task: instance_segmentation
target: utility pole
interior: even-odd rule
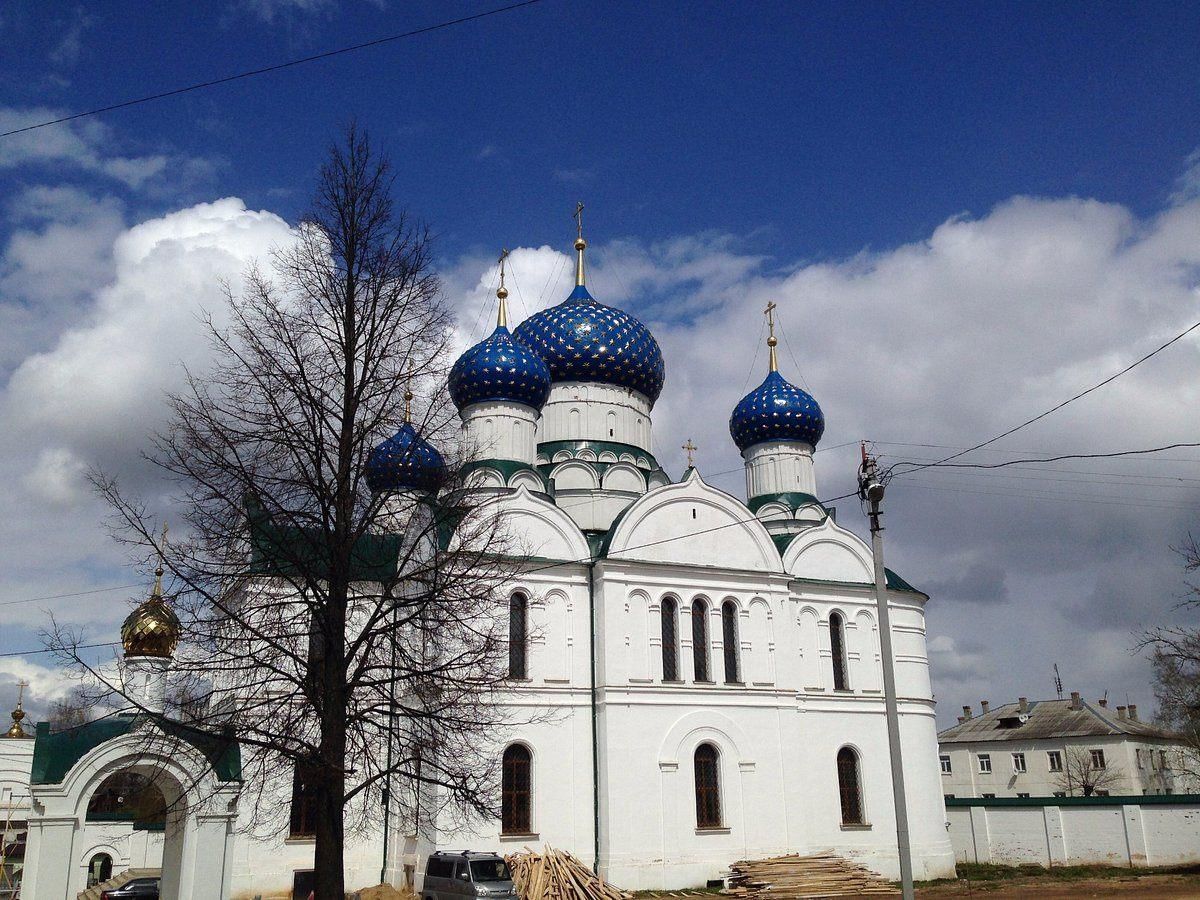
[[[880,504],[884,495],[885,486],[878,472],[876,460],[867,454],[865,442],[862,446],[862,463],[859,474],[859,496],[868,507],[873,556],[875,589],[883,671],[886,717],[895,813],[898,852],[903,900],[914,900],[914,888],[899,723],[895,668],[884,562]]]

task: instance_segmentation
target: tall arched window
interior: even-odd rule
[[[679,680],[678,665],[678,652],[677,629],[678,608],[674,597],[663,597],[661,604],[661,625],[663,681],[675,681]]]
[[[726,600],[721,607],[724,666],[725,683],[740,683],[737,617],[737,605],[731,600]]]
[[[694,680],[698,682],[710,682],[707,614],[708,610],[706,602],[700,598],[696,598],[693,602],[691,608],[691,620],[694,672]]]
[[[505,749],[502,760],[502,834],[527,834],[531,832],[531,753],[524,745],[514,744]]]
[[[515,679],[524,679],[528,677],[527,666],[527,631],[528,603],[525,594],[517,593],[510,598],[509,609],[509,677]]]
[[[840,613],[833,612],[829,617],[830,646],[831,650],[833,675],[833,685],[835,690],[849,690],[847,662],[845,647],[844,620]]]
[[[698,745],[694,755],[695,787],[697,823],[697,828],[715,828],[721,826],[721,815],[719,773],[719,755],[717,750],[710,742]]]
[[[858,756],[850,747],[843,747],[837,753],[837,767],[842,823],[846,825],[860,825],[864,824]]]

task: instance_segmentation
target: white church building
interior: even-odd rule
[[[717,880],[734,860],[830,850],[894,878],[899,869],[870,548],[819,501],[812,456],[825,427],[818,402],[779,373],[772,327],[767,377],[732,410],[730,432],[746,463],[746,501],[711,486],[694,465],[674,481],[651,454],[652,415],[666,374],[659,346],[642,322],[591,297],[585,281],[585,241],[578,237],[576,286],[568,298],[508,331],[502,275],[497,329],[457,360],[448,383],[474,457],[470,476],[528,545],[531,560],[505,592],[511,631],[511,704],[537,714],[494,740],[502,764],[501,819],[452,834],[356,834],[347,852],[347,890],[388,881],[419,884],[430,849],[513,850],[545,844],[568,850],[624,889],[681,888]],[[64,748],[64,739],[40,731],[33,747],[26,878],[37,878],[36,900],[72,899],[86,886],[88,861],[109,852],[113,871],[139,864],[164,867],[164,898],[288,897],[312,867],[312,843],[282,823],[278,840],[252,840],[238,829],[235,748],[197,745],[191,765],[207,770],[208,788],[225,806],[187,811],[136,859],[130,835],[98,851],[85,812],[95,788],[115,772],[144,764],[121,751],[135,745],[119,730]],[[914,872],[918,880],[952,875],[925,629],[926,595],[887,573]],[[375,492],[429,492],[437,453],[408,423],[372,456],[367,479]],[[169,665],[170,649],[127,641],[126,656]]]

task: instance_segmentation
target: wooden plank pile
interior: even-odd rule
[[[515,889],[521,900],[626,900],[632,896],[606,883],[569,853],[546,846],[540,855],[528,849],[505,857],[511,871]]]
[[[731,865],[727,894],[754,900],[799,900],[803,898],[892,895],[900,893],[892,883],[870,871],[830,852],[807,856],[791,855],[762,860],[740,861]]]

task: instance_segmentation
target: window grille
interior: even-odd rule
[[[725,683],[740,683],[737,628],[737,607],[732,601],[725,601],[722,605],[722,631]]]
[[[691,613],[691,619],[694,671],[694,680],[698,682],[710,682],[709,667],[708,633],[707,616],[707,605],[702,599],[698,598],[692,602]]]
[[[712,744],[705,743],[696,748],[694,759],[697,827],[712,828],[721,826],[721,813],[719,779],[719,754]]]
[[[502,760],[502,834],[528,834],[531,830],[531,754],[527,748],[517,743],[505,749]]]
[[[830,642],[832,661],[834,689],[840,691],[849,690],[844,634],[844,622],[840,613],[830,613],[829,620]]]
[[[844,747],[837,753],[837,768],[842,821],[843,825],[859,825],[864,824],[858,758],[852,749]]]
[[[518,593],[510,597],[509,610],[509,677],[515,679],[527,679],[527,627],[528,605],[525,595]]]
[[[664,597],[661,604],[661,625],[663,681],[678,681],[677,603],[673,597]]]

